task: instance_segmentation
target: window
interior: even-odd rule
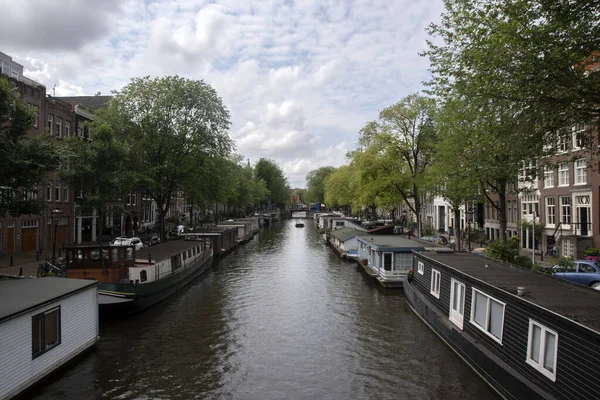
[[[547,197],[545,198],[546,206],[546,224],[549,225],[555,225],[556,220],[555,215],[555,198],[553,197]]]
[[[48,115],[48,130],[51,135],[53,131],[53,115],[49,114]]]
[[[147,281],[147,271],[145,270],[141,270],[140,273],[140,282],[144,282]]]
[[[61,182],[56,180],[54,193],[55,195],[55,201],[60,201],[61,195]]]
[[[418,261],[417,264],[417,270],[419,274],[424,275],[424,263],[420,261]]]
[[[557,354],[558,346],[558,334],[542,325],[530,319],[529,322],[529,328],[528,345],[526,362],[554,382],[556,379]]]
[[[574,249],[574,245],[573,241],[565,238],[562,238],[561,243],[562,241],[562,247],[561,252],[563,257],[568,258],[568,257],[573,258],[575,254]]]
[[[596,273],[596,271],[594,267],[588,264],[582,263],[580,263],[579,266],[579,273]]]
[[[573,134],[573,149],[576,150],[584,148],[586,144],[586,125],[582,124],[578,124],[572,127]]]
[[[441,274],[438,270],[432,269],[430,293],[435,297],[439,299],[440,295]]]
[[[65,184],[63,187],[63,200],[64,202],[68,202],[69,200],[69,190],[67,186]]]
[[[38,128],[39,112],[39,110],[37,106],[32,105],[31,107],[33,108],[34,112],[34,117],[33,126],[34,128]]]
[[[56,137],[61,138],[62,136],[62,118],[58,117],[56,119]]]
[[[456,325],[461,329],[463,328],[464,314],[465,292],[465,285],[456,280],[452,278],[451,281],[451,289],[450,306],[449,319]]]
[[[60,314],[60,307],[58,307],[48,311],[32,316],[32,353],[33,359],[37,357],[61,343]]]
[[[471,318],[470,322],[500,344],[502,344],[502,336],[505,304],[475,289],[472,290]]]
[[[550,188],[554,187],[554,170],[551,168],[546,167],[544,170],[544,187],[546,188]]]
[[[587,163],[585,159],[580,159],[575,161],[574,165],[575,169],[575,180],[574,184],[577,185],[586,184]]]
[[[65,121],[64,135],[66,139],[70,137],[70,121]]]
[[[47,184],[47,186],[46,197],[47,201],[52,201],[52,184],[51,182]]]
[[[568,186],[569,184],[569,172],[568,163],[564,162],[566,163],[563,163],[559,164],[558,169],[559,179],[558,186]]]
[[[569,225],[571,224],[571,197],[565,196],[564,197],[560,197],[561,215],[560,213],[561,222],[562,224]]]
[[[84,134],[83,121],[79,120],[78,122],[77,120],[77,135],[80,137],[84,137]]]
[[[386,271],[390,271],[392,270],[393,262],[393,253],[383,253],[383,262],[384,270]]]
[[[564,133],[560,133],[558,137],[558,152],[566,152],[569,150],[569,146],[568,141],[569,143],[569,137]]]
[[[132,201],[131,205],[136,206],[137,202],[136,204],[136,193],[134,190],[131,194],[131,199]]]

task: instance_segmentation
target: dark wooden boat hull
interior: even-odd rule
[[[163,300],[191,282],[196,278],[208,270],[212,266],[213,256],[211,255],[204,258],[200,259],[194,264],[170,276],[151,283],[137,285],[129,283],[117,284],[101,283],[98,288],[99,294],[99,315],[101,319],[106,319],[117,318],[133,314],[141,311]]]

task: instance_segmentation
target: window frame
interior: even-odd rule
[[[506,307],[506,303],[503,302],[489,295],[482,291],[472,287],[471,307],[470,314],[470,323],[489,337],[501,345],[502,345],[503,332]],[[497,337],[489,331],[490,324],[491,302],[490,300],[494,301],[502,306],[501,330],[500,334],[500,338]],[[486,311],[486,325],[484,328],[475,321],[476,296],[476,292],[486,297],[487,298]]]
[[[544,170],[544,188],[553,188],[554,186],[554,169],[552,168],[546,167]]]
[[[433,268],[431,269],[431,273],[430,294],[432,295],[438,299],[440,298],[441,286],[441,273],[440,271]]]
[[[70,136],[70,124],[71,124],[70,120],[65,120],[64,132],[64,136],[65,138],[69,138]]]
[[[465,303],[466,301],[466,285],[463,283],[451,277],[451,290],[449,308],[449,320],[462,330],[464,326]],[[462,288],[462,314],[460,312],[460,302],[459,305],[459,310],[457,311],[453,309],[454,299],[456,294],[455,289],[455,284]],[[461,300],[459,297],[458,301]]]
[[[62,126],[63,120],[62,118],[57,116],[56,119],[56,123],[55,136],[58,138],[62,138]]]
[[[417,264],[417,272],[422,275],[424,275],[424,263],[420,261],[418,261]]]
[[[32,330],[31,334],[32,354],[32,359],[37,358],[49,351],[57,347],[62,343],[61,314],[61,306],[60,305],[36,314],[31,317]],[[46,316],[57,311],[57,342],[48,347],[46,340]],[[35,352],[35,338],[34,334],[36,321],[39,321],[40,337],[39,336],[40,343],[40,347],[39,351]]]
[[[559,164],[558,165],[558,187],[568,187],[570,183],[569,174],[569,166],[567,162],[563,162]]]
[[[581,158],[574,161],[574,185],[583,185],[587,184],[587,160],[583,158]],[[583,162],[583,166],[579,166],[580,162]],[[581,176],[580,176],[579,172],[582,172]]]
[[[395,257],[394,256],[394,252],[382,252],[382,268],[384,271],[391,272],[394,270],[394,261]],[[386,269],[386,264],[385,259],[386,255],[389,255],[390,261],[389,265],[389,269]]]
[[[545,209],[546,225],[548,226],[552,226],[552,227],[556,225],[556,198],[552,196],[547,196],[549,197],[545,197]]]
[[[556,377],[558,354],[558,346],[559,336],[557,332],[530,318],[529,319],[528,340],[527,344],[526,363],[554,382],[556,381]],[[549,333],[555,336],[553,372],[549,371],[544,367],[545,361],[546,333]],[[533,327],[534,325],[540,328],[540,335],[539,362],[537,362],[531,357],[531,353],[533,342]]]
[[[53,127],[54,123],[53,114],[48,114],[48,116],[47,121],[49,134],[53,134]]]

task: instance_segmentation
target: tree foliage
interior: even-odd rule
[[[261,158],[254,167],[254,173],[257,178],[264,181],[269,193],[269,200],[261,203],[264,206],[274,205],[282,208],[288,202],[291,191],[286,178],[282,170],[276,162],[265,158]]]
[[[330,166],[326,166],[310,171],[307,175],[306,179],[307,185],[307,193],[306,197],[307,201],[312,202],[319,202],[324,203],[325,199],[325,181],[328,176],[336,169]]]
[[[27,132],[33,125],[35,116],[34,111],[20,99],[17,89],[12,87],[10,80],[4,76],[0,76],[0,216],[8,214],[14,216],[25,214],[39,214],[47,206],[43,200],[29,194],[37,191],[38,185],[45,181],[48,173],[57,169],[60,163],[62,152],[60,147],[50,135],[41,135],[31,138],[27,138]]]
[[[219,187],[217,178],[220,171],[221,159],[229,156],[233,146],[227,132],[230,124],[229,113],[214,89],[202,81],[189,80],[174,75],[162,78],[135,78],[119,92],[115,95],[106,111],[99,116],[99,123],[107,123],[115,132],[120,129],[119,124],[125,124],[127,131],[123,134],[130,148],[127,158],[135,175],[135,189],[139,189],[146,196],[153,199],[158,207],[161,236],[165,234],[164,218],[174,196],[179,191],[191,190],[198,185],[210,184],[212,192]]]

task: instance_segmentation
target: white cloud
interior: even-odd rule
[[[56,95],[108,93],[128,83],[131,77],[150,75],[179,75],[194,79],[202,79],[214,86],[231,112],[232,122],[231,134],[240,153],[254,161],[261,157],[271,158],[280,163],[292,186],[304,186],[306,174],[312,169],[326,165],[338,166],[345,162],[345,153],[354,147],[360,127],[376,117],[379,110],[422,88],[422,82],[428,78],[428,62],[417,54],[425,48],[425,26],[438,19],[443,7],[442,0],[423,2],[411,1],[326,0],[251,2],[232,0],[159,0],[147,2],[140,0],[91,2],[71,1],[74,7],[51,7],[44,0],[23,0],[17,3],[0,0],[7,23],[0,27],[0,49],[25,66],[28,76],[45,84],[50,92],[56,84]]]

